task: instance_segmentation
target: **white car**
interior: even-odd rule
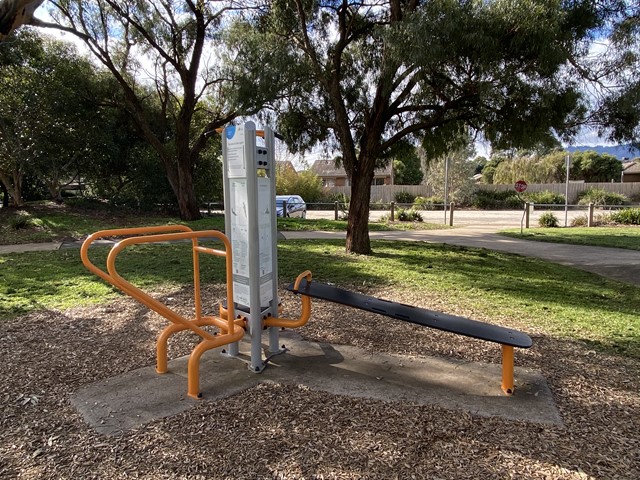
[[[306,204],[300,195],[276,195],[276,212],[278,217],[293,217],[306,218]],[[286,213],[285,210],[285,203],[286,205]]]

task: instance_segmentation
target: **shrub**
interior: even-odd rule
[[[412,208],[416,210],[434,210],[439,209],[439,205],[444,205],[444,199],[435,196],[427,197],[417,196],[414,200]]]
[[[422,215],[417,211],[413,209],[399,209],[397,213],[396,218],[400,221],[413,221],[422,222],[423,220]]]
[[[475,193],[471,202],[472,206],[481,209],[520,209],[523,205],[522,200],[517,196],[517,192],[511,190],[497,191],[478,189]]]
[[[414,202],[415,196],[408,192],[404,191],[399,191],[394,194],[394,199],[396,203],[405,204],[409,204]]]
[[[376,200],[370,204],[370,210],[387,210],[389,205],[385,203],[381,200]]]
[[[634,225],[640,225],[640,208],[631,208],[627,209],[624,209],[613,212],[610,213],[609,218],[612,221],[616,223]]]
[[[330,204],[332,205],[338,202],[338,209],[344,212],[348,210],[350,201],[350,197],[348,195],[340,193],[326,193],[321,200],[321,203]],[[309,210],[313,208],[313,206],[308,205]],[[323,206],[333,209],[333,206],[329,207],[328,205]]]
[[[594,188],[590,188],[578,194],[579,201],[578,202],[579,205],[587,205],[591,203],[598,205],[623,205],[629,203],[629,199],[625,195],[607,191],[608,190]]]
[[[33,219],[31,217],[27,212],[22,211],[16,213],[16,215],[12,217],[9,221],[10,227],[14,230],[26,229],[34,225]]]
[[[588,224],[588,215],[584,214],[573,218],[570,223],[570,226],[575,227],[586,227]]]
[[[565,196],[561,194],[557,194],[549,191],[545,191],[541,192],[531,192],[522,196],[529,202],[540,204],[564,205],[565,201]]]
[[[559,226],[559,220],[554,214],[550,212],[546,212],[540,216],[538,222],[540,227],[551,228],[555,228]]]

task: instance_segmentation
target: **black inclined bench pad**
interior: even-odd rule
[[[300,284],[299,290],[294,290],[294,284],[289,285],[288,290],[300,294],[337,303],[421,325],[478,339],[523,348],[528,348],[532,346],[532,339],[527,335],[519,331],[457,316],[450,315],[364,295],[314,281],[308,283],[305,278]]]

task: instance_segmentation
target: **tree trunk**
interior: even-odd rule
[[[187,221],[196,220],[202,218],[194,187],[193,178],[193,166],[189,160],[183,161],[179,160],[177,165],[178,171],[178,190],[175,192],[178,203],[180,214],[180,218]]]
[[[13,200],[13,206],[18,207],[24,206],[24,201],[22,195],[22,191],[23,175],[22,171],[18,168],[14,168],[10,175],[5,175],[0,172],[0,180],[4,185],[8,191],[9,195]]]
[[[351,187],[351,197],[349,207],[346,242],[346,249],[347,253],[351,253],[368,255],[372,253],[368,228],[372,175],[365,174],[363,175],[354,175]]]
[[[6,187],[2,181],[0,179],[0,190],[1,190],[3,194],[2,207],[4,208],[8,208],[9,206],[9,193]]]

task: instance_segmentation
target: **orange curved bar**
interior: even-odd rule
[[[156,344],[157,356],[156,372],[167,373],[167,345],[169,337],[174,333],[188,329],[199,335],[203,339],[191,353],[188,365],[188,395],[194,398],[199,398],[199,360],[203,353],[207,350],[238,341],[245,335],[245,322],[234,318],[231,243],[223,233],[213,230],[197,232],[186,226],[175,225],[104,230],[91,235],[82,243],[81,256],[83,263],[90,271],[163,316],[172,323],[160,333]],[[196,320],[186,319],[126,280],[116,272],[116,257],[123,249],[131,245],[181,240],[192,240],[196,313]],[[224,319],[210,316],[202,317],[201,312],[199,266],[199,257],[201,253],[225,257],[226,263],[228,318]],[[113,246],[107,258],[107,272],[95,266],[88,257],[88,249],[95,240],[108,236],[124,236],[126,235],[138,235],[122,240]],[[198,246],[198,238],[213,238],[222,241],[226,250],[220,250]],[[200,327],[211,324],[220,330],[221,335],[211,334]]]
[[[197,345],[193,350],[188,361],[188,396],[195,399],[200,399],[201,395],[199,389],[199,365],[202,354],[208,350],[232,343],[239,341],[243,338],[245,331],[241,326],[234,325],[233,333],[219,336],[212,340],[204,340]]]
[[[193,331],[206,340],[212,340],[216,337],[199,327],[193,322],[179,315],[120,276],[117,272],[115,266],[117,255],[125,248],[132,245],[172,241],[188,239],[207,238],[215,237],[223,242],[227,252],[231,252],[231,246],[227,237],[219,231],[211,230],[207,231],[194,231],[178,233],[161,234],[127,238],[113,246],[107,258],[107,270],[109,274],[109,282],[148,307],[173,322],[182,325]],[[233,299],[233,291],[232,276],[227,274],[227,297]],[[230,254],[225,254],[226,260],[226,272],[232,272],[232,259]],[[225,328],[228,333],[234,331],[234,323],[232,319],[227,324]],[[233,304],[231,301],[229,314],[233,314]]]
[[[264,320],[264,325],[268,327],[297,328],[305,325],[311,317],[311,297],[305,295],[301,295],[302,307],[301,316],[297,319],[293,319],[274,317],[269,317]],[[294,288],[298,291],[300,282],[305,278],[310,283],[312,279],[312,275],[311,271],[307,270],[298,275],[294,283]]]
[[[134,227],[130,228],[104,230],[96,232],[87,237],[83,243],[80,250],[81,260],[87,269],[107,282],[112,283],[109,274],[95,266],[90,260],[88,256],[88,250],[92,243],[97,240],[105,237],[133,235],[144,235],[179,231],[180,232],[192,232],[192,229],[183,225],[168,225],[166,226]]]
[[[167,353],[168,345],[168,341],[171,335],[181,331],[188,330],[186,325],[172,323],[161,332],[158,337],[156,347],[156,372],[160,374],[168,373],[168,358]],[[197,326],[211,325],[219,327],[217,322],[211,317],[201,317],[203,318],[192,321]]]

